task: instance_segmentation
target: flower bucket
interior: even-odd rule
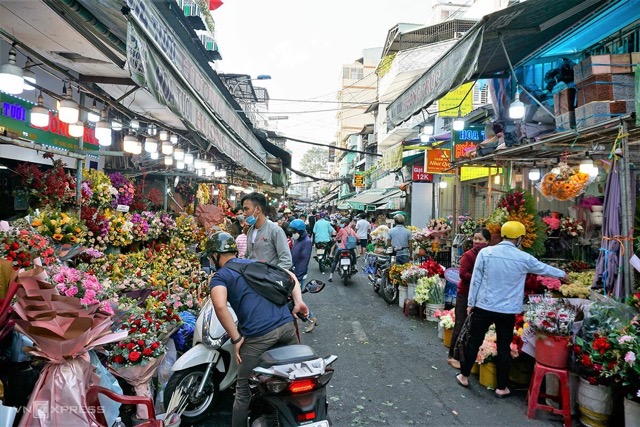
[[[398,304],[400,308],[403,308],[404,306],[405,301],[408,297],[408,291],[407,286],[399,286],[398,289]]]
[[[416,283],[409,283],[407,286],[407,298],[412,299],[414,299],[415,295],[415,293]]]
[[[569,347],[568,345],[571,337],[567,336],[557,336],[553,335],[537,334],[536,339],[535,358],[538,363],[555,368],[566,368],[568,363],[569,353]]]
[[[497,385],[497,370],[496,365],[492,362],[488,362],[480,365],[479,372],[479,383],[484,387],[488,389],[496,389]]]
[[[449,328],[445,329],[444,328],[443,337],[443,343],[446,348],[448,348],[452,345],[451,344],[453,329]]]
[[[624,400],[624,411],[625,427],[636,427],[640,426],[640,403],[634,401],[626,398]]]
[[[479,369],[480,367],[478,363],[474,363],[471,370],[471,374],[478,375],[479,373]]]
[[[612,392],[611,388],[601,385],[593,385],[581,377],[579,387],[577,400],[580,413],[580,420],[585,426],[592,427],[607,427],[613,408]]]
[[[429,321],[437,322],[438,318],[434,317],[435,312],[439,310],[443,310],[444,308],[444,304],[433,304],[427,303],[425,308],[427,321],[428,320]]]

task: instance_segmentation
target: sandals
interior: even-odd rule
[[[463,374],[458,373],[455,377],[458,384],[463,387],[468,388],[469,386],[468,381],[467,384],[462,383],[462,382],[459,377]]]

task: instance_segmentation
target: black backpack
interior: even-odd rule
[[[275,304],[279,305],[283,305],[288,302],[288,298],[295,286],[295,282],[288,271],[278,266],[261,261],[239,264],[232,261],[226,263],[224,267],[228,268],[242,275],[252,289]]]

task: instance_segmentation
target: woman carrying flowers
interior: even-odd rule
[[[465,252],[460,261],[460,267],[459,271],[460,279],[457,289],[455,312],[455,324],[450,345],[447,363],[456,369],[460,369],[460,360],[462,360],[465,345],[456,346],[456,343],[467,317],[467,302],[470,283],[472,276],[473,270],[478,253],[487,246],[491,238],[491,233],[486,228],[476,230],[473,236],[473,248]]]

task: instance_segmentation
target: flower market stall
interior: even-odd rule
[[[26,409],[3,412],[22,417],[19,425],[32,425],[40,400],[65,407],[87,408],[86,393],[90,386],[99,385],[115,392],[147,396],[155,401],[156,412],[164,412],[162,390],[178,353],[190,348],[195,321],[202,303],[208,296],[208,277],[201,267],[199,253],[208,231],[225,227],[230,208],[226,196],[226,187],[204,183],[176,188],[183,210],[201,215],[177,214],[157,210],[163,203],[158,192],[117,172],[108,174],[95,170],[86,170],[79,185],[81,197],[76,199],[76,179],[66,174],[61,164],[53,162],[53,168],[43,171],[31,164],[20,165],[16,171],[29,194],[30,216],[0,224],[0,339],[17,356],[0,362],[4,368],[27,361],[34,372],[29,402],[13,398],[14,387],[3,386],[4,401]],[[128,408],[103,402],[107,424],[112,425],[116,417],[147,419],[146,407]],[[72,421],[67,412],[52,423],[91,425],[91,410],[77,410]],[[23,350],[25,340],[31,344]]]

